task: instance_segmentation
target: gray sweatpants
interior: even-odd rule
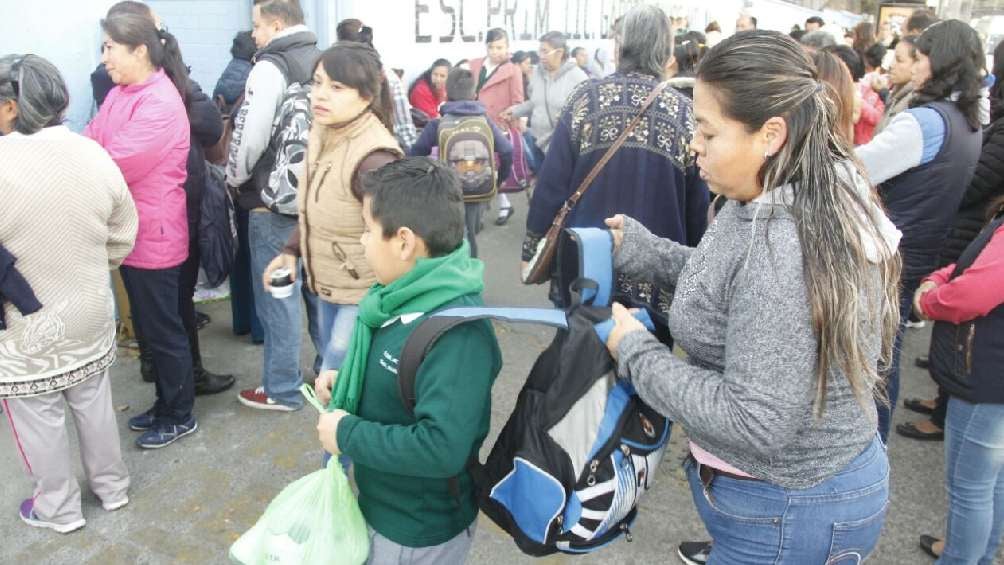
[[[453,538],[439,545],[419,548],[413,548],[400,545],[381,535],[371,528],[368,528],[371,544],[369,557],[365,565],[464,565],[472,545],[477,524],[477,519],[469,527]]]
[[[115,503],[126,497],[130,479],[120,451],[120,442],[111,393],[109,375],[106,371],[68,389],[34,397],[5,399],[3,404],[19,456],[27,472],[35,483],[34,510],[40,519],[60,524],[71,523],[82,519],[81,494],[72,462],[64,406],[69,406],[78,434],[82,464],[91,490],[105,503]]]

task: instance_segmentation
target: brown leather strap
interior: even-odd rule
[[[591,185],[607,163],[625,142],[627,138],[639,123],[647,110],[668,85],[668,81],[657,85],[644,102],[635,117],[596,164],[574,193],[566,202],[563,208],[566,215],[577,203],[583,194]]]

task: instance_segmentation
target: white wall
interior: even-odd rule
[[[93,98],[89,78],[90,74],[100,61],[101,34],[99,21],[114,0],[47,0],[34,2],[18,2],[16,12],[12,9],[2,9],[0,19],[0,36],[3,40],[0,54],[32,53],[48,59],[61,71],[70,93],[70,107],[67,114],[68,124],[74,130],[80,131],[92,116]]]
[[[455,63],[461,59],[470,59],[485,56],[484,35],[487,30],[496,27],[506,28],[512,38],[510,51],[538,49],[538,37],[549,31],[556,30],[568,34],[570,47],[582,46],[591,49],[602,46],[612,50],[612,43],[604,38],[614,18],[624,12],[639,0],[391,0],[378,2],[370,0],[336,0],[327,15],[327,28],[331,41],[335,40],[335,27],[342,19],[357,18],[374,28],[375,46],[388,67],[405,69],[406,83],[423,71],[437,58],[445,58]]]

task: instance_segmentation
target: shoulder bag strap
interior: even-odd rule
[[[634,118],[596,164],[574,193],[567,200],[555,220],[557,222],[559,218],[563,221],[565,216],[571,211],[605,166],[613,156],[625,142],[627,138],[639,123],[647,110],[664,90],[669,82],[662,82],[655,87],[644,102]]]

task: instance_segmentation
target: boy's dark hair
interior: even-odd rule
[[[805,24],[807,25],[811,23],[819,25],[821,27],[825,26],[825,22],[821,17],[817,16],[811,16],[805,20]]]
[[[486,34],[485,44],[489,44],[500,40],[504,40],[508,42],[509,38],[508,33],[504,29],[500,28],[492,28]]]
[[[937,17],[931,11],[926,8],[921,8],[914,11],[908,19],[906,23],[906,30],[907,34],[918,35],[935,23],[939,21]]]
[[[469,70],[461,68],[455,68],[450,70],[448,75],[446,84],[447,100],[452,102],[457,101],[464,101],[475,100],[475,85],[473,75]]]
[[[233,58],[247,61],[251,61],[257,49],[251,31],[241,31],[235,35],[230,52]]]
[[[304,24],[305,20],[304,14],[298,0],[255,0],[254,5],[258,7],[262,15],[271,19],[279,20],[287,27]]]
[[[389,163],[377,169],[364,174],[362,178],[363,195],[370,198],[370,216],[382,225],[384,239],[394,236],[401,227],[407,227],[423,240],[431,257],[439,257],[454,252],[464,239],[464,205],[460,180],[455,171],[441,162],[425,157],[411,157]]]
[[[876,43],[869,47],[864,53],[865,63],[869,66],[875,68],[881,67],[883,59],[886,57],[887,49],[882,43]]]
[[[350,41],[367,44],[373,47],[373,40],[374,32],[372,28],[364,24],[360,19],[350,18],[340,21],[336,28],[336,36],[338,41]]]
[[[844,62],[847,66],[851,74],[853,80],[856,82],[864,76],[865,70],[863,62],[859,54],[849,46],[845,45],[838,45],[833,47],[828,47],[822,50],[832,53]]]

